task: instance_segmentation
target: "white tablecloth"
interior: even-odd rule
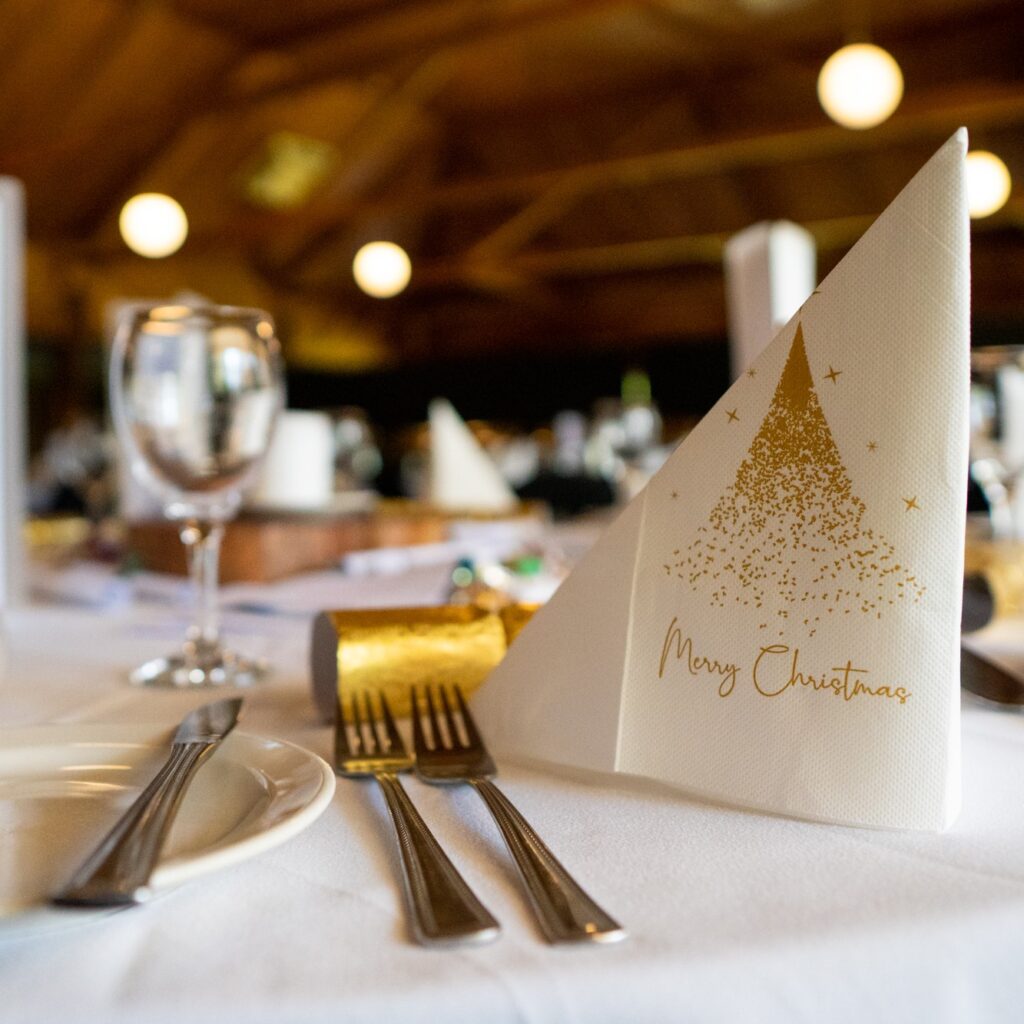
[[[626,943],[603,947],[554,949],[541,942],[495,828],[476,794],[405,783],[417,806],[505,930],[493,946],[444,952],[421,949],[407,940],[395,848],[382,800],[374,785],[340,779],[333,803],[312,827],[274,851],[189,884],[148,905],[64,933],[0,943],[0,1021],[146,1022],[402,1022],[801,1021],[1021,1021],[1024,1015],[1024,717],[967,706],[964,715],[964,810],[955,828],[941,836],[876,832],[810,824],[710,806],[630,779],[579,779],[502,765],[501,785],[571,870],[631,931]],[[7,616],[8,656],[0,687],[0,722],[6,726],[61,720],[173,722],[207,695],[133,690],[123,680],[128,667],[173,645],[183,620],[171,606],[124,604],[104,610],[41,607]],[[309,618],[296,612],[287,616],[232,614],[227,625],[244,646],[273,654],[279,669],[272,682],[249,692],[245,730],[292,740],[328,758],[331,736],[312,711],[305,662]],[[431,569],[402,579],[350,581],[325,575],[307,583],[318,603],[437,601],[444,579]],[[1018,632],[1003,630],[1003,647],[1012,647]],[[835,771],[870,771],[872,766],[852,764]]]

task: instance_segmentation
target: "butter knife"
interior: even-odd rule
[[[81,907],[120,906],[144,902],[151,894],[149,882],[165,840],[185,791],[200,764],[235,726],[243,701],[239,698],[229,698],[208,704],[194,710],[182,720],[174,737],[170,756],[146,788],[75,873],[66,887],[52,899],[56,905]]]

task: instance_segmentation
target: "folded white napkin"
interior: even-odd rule
[[[967,133],[961,130],[938,152],[684,442],[524,631],[476,698],[478,717],[497,750],[550,762],[644,775],[729,803],[826,821],[875,826],[940,829],[952,822],[959,804],[959,628],[966,484],[969,363],[968,225],[963,170]]]
[[[429,406],[431,460],[430,473],[430,501],[438,508],[459,512],[506,512],[515,508],[517,500],[513,491],[450,402],[437,398]]]
[[[334,492],[334,432],[331,417],[325,413],[307,410],[282,410],[278,418],[269,449],[247,498],[247,504],[251,507],[275,510],[307,510],[326,509],[331,503]]]
[[[0,608],[21,604],[26,597],[25,554],[22,535],[25,501],[25,466],[26,458],[24,424],[25,398],[24,252],[25,246],[25,194],[21,182],[11,177],[0,177]]]
[[[726,243],[723,258],[729,326],[730,358],[733,380],[745,372],[766,345],[814,290],[816,279],[816,247],[814,237],[803,227],[787,221],[759,222],[732,236]]]

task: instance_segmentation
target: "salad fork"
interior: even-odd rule
[[[480,794],[495,820],[519,871],[542,932],[549,942],[614,942],[624,938],[627,932],[585,892],[556,858],[514,806],[490,780],[497,771],[471,716],[460,688],[455,685],[452,689],[461,716],[465,739],[460,736],[450,701],[444,687],[437,688],[445,720],[447,739],[442,734],[434,698],[430,687],[426,687],[426,705],[432,741],[429,746],[419,711],[421,704],[416,688],[412,688],[412,717],[417,776],[434,785],[469,784]]]
[[[417,811],[398,779],[398,774],[412,769],[414,759],[408,754],[384,695],[377,694],[382,715],[374,715],[370,694],[364,691],[351,697],[351,723],[347,723],[340,698],[336,704],[334,766],[336,772],[347,777],[373,777],[381,787],[394,825],[400,852],[405,893],[410,913],[411,929],[416,941],[424,945],[450,945],[458,943],[483,943],[496,938],[500,932],[499,924],[478,899],[444,852]]]

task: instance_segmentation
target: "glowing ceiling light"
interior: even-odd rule
[[[157,193],[143,193],[135,196],[126,202],[121,211],[119,219],[120,232],[127,246],[138,254],[150,258],[165,257],[177,251],[185,241],[188,231],[188,220],[180,204],[169,196]]]
[[[353,274],[357,284],[365,293],[378,298],[390,298],[400,293],[407,285],[411,276],[411,262],[406,252],[394,242],[376,241],[364,245],[357,253],[353,261]]]
[[[969,213],[971,218],[977,219],[989,216],[1001,208],[1009,198],[1012,184],[1010,173],[1005,163],[996,155],[987,151],[970,151],[966,158],[966,183]]]
[[[828,115],[842,126],[854,129],[866,129],[882,123],[895,111],[903,95],[903,77],[899,65],[887,51],[872,44],[861,43],[844,46],[829,57],[821,69],[817,86],[819,101]]]

